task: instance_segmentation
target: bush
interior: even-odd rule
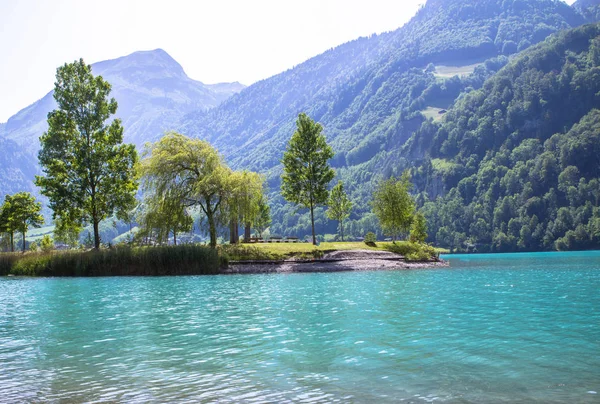
[[[44,235],[41,240],[40,243],[40,247],[42,251],[47,252],[51,251],[55,248],[53,239],[48,235]]]
[[[373,232],[370,232],[366,234],[364,240],[365,244],[366,244],[373,247],[376,246],[377,237],[376,236]]]
[[[401,242],[397,242],[392,244],[388,244],[384,247],[389,251],[404,256],[407,261],[429,261],[437,258],[438,254],[434,248],[426,244],[419,243],[415,243],[408,241]]]

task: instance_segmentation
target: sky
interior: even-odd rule
[[[286,70],[331,48],[359,37],[394,30],[406,23],[416,12],[423,0],[167,0],[0,0],[0,122],[5,122],[10,116],[44,96],[53,86],[56,67],[83,57],[87,64],[115,58],[141,50],[163,49],[182,65],[189,77],[209,84],[238,81],[248,85]]]

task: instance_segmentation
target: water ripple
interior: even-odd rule
[[[600,253],[574,254],[454,257],[451,270],[352,273],[163,278],[36,279],[0,278],[0,402],[246,402],[250,403],[391,402],[423,403],[434,402],[484,403],[489,402],[598,402],[600,370]]]

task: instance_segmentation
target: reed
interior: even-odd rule
[[[22,276],[52,276],[67,277],[80,276],[84,277],[105,276],[156,276],[217,274],[222,265],[226,265],[226,260],[221,259],[217,251],[208,247],[191,245],[180,246],[147,247],[131,248],[125,247],[96,251],[72,251],[24,254],[15,258],[0,256],[0,273]]]

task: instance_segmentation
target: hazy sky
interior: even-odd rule
[[[181,64],[190,77],[208,83],[239,81],[248,85],[288,69],[330,48],[362,36],[393,30],[407,22],[426,0],[121,0],[0,0],[0,122],[4,122],[15,113],[39,99],[53,88],[55,71],[58,66],[82,57],[89,63],[120,57],[139,50],[164,49]]]
[[[0,0],[0,122],[4,122],[15,113],[34,102],[53,88],[55,71],[58,66],[82,57],[89,63],[120,57],[135,51],[162,48],[181,64],[191,78],[208,83],[238,81],[247,85],[286,70],[330,48],[362,36],[393,30],[401,26],[411,18],[424,0],[210,0]]]

